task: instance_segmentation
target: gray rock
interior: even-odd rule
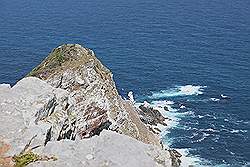
[[[119,95],[112,77],[113,77],[111,71],[104,66],[96,57],[93,51],[87,48],[85,48],[77,44],[67,44],[55,48],[44,61],[33,70],[28,76],[32,76],[37,77],[45,81],[55,88],[61,88],[69,92],[68,103],[66,111],[60,113],[59,117],[55,114],[53,121],[51,117],[47,119],[54,123],[58,119],[62,120],[61,117],[66,118],[62,124],[60,132],[59,139],[81,139],[90,137],[99,133],[103,129],[110,129],[126,135],[130,136],[147,143],[153,143],[159,146],[159,139],[150,132],[140,127],[145,126],[139,119],[139,117],[130,118],[130,113],[133,113],[126,109],[132,110],[136,113],[132,103],[125,102]],[[53,127],[52,133],[57,135],[57,128],[55,133]]]
[[[65,104],[63,102],[67,100],[68,92],[64,90],[54,88],[43,81],[37,78],[32,77],[28,77],[21,80],[13,87],[7,91],[0,91],[0,121],[1,125],[0,132],[0,139],[4,140],[12,145],[12,153],[16,153],[20,152],[22,148],[34,135],[38,135],[36,143],[40,145],[43,145],[46,139],[46,134],[50,128],[54,128],[53,132],[58,134],[53,136],[59,135],[59,130],[58,125],[56,125],[52,122],[46,120],[47,117],[51,117],[55,114],[60,114],[63,110]]]
[[[59,141],[52,139],[44,145],[50,129],[54,127],[55,122],[51,122],[50,117],[57,113],[59,114],[65,107],[64,101],[69,94],[67,91],[59,88],[54,88],[45,82],[37,78],[31,77],[27,77],[18,82],[16,85],[6,92],[1,92],[0,101],[0,120],[1,124],[0,135],[0,140],[11,145],[11,149],[7,155],[11,156],[19,154],[32,137],[37,136],[31,144],[31,147],[40,146],[32,151],[38,155],[53,156],[58,159],[55,161],[39,161],[28,165],[31,166],[58,166],[56,167],[73,166],[79,167],[86,166],[97,166],[124,167],[143,166],[147,167],[158,166],[170,166],[171,161],[169,153],[159,148],[161,147],[146,144],[128,136],[105,130],[98,136],[93,136],[92,138],[81,140],[74,140],[63,139]]]
[[[112,74],[95,56],[92,50],[77,45],[63,45],[53,50],[49,56],[25,78],[21,80],[11,88],[10,85],[4,84],[0,85],[0,141],[11,146],[6,155],[13,156],[27,151],[27,147],[42,158],[37,162],[29,164],[29,166],[114,166],[170,166],[171,159],[169,152],[163,151],[160,147],[159,138],[149,131],[147,127],[141,121],[136,109],[130,101],[123,100],[119,94],[112,78]],[[55,161],[49,161],[54,156],[59,159]],[[107,132],[105,129],[113,130]],[[47,161],[39,161],[42,159]]]
[[[59,142],[51,142],[46,145],[43,149],[39,151],[39,154],[57,155],[58,161],[42,162],[37,162],[28,166],[41,167],[63,166],[65,167],[78,166],[95,167],[99,166],[120,167],[141,167],[139,166],[148,167],[160,166],[162,167],[167,166],[171,166],[170,157],[168,153],[160,149],[156,146],[145,144],[139,141],[124,135],[118,134],[114,132],[104,130],[100,136],[95,136],[89,139],[74,141],[67,140],[63,140]]]

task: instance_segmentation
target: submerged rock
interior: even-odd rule
[[[164,110],[167,111],[169,111],[168,107],[164,106]]]

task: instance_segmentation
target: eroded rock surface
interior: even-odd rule
[[[172,163],[171,162],[172,167],[179,167],[181,164],[181,160],[179,159],[183,156],[176,150],[174,149],[170,150],[172,149],[168,150],[170,154],[170,156]]]
[[[57,161],[39,161],[29,164],[29,166],[114,166],[163,166],[170,166],[171,159],[169,153],[157,146],[145,144],[130,137],[109,131],[102,131],[100,136],[95,136],[91,138],[82,140],[78,140],[60,139],[59,142],[57,138],[52,139],[53,136],[60,136],[60,128],[56,128],[60,125],[64,127],[64,121],[58,120],[59,125],[49,119],[54,115],[64,113],[65,109],[69,102],[68,95],[69,95],[68,91],[58,88],[54,88],[45,82],[37,78],[31,77],[27,77],[18,82],[13,88],[6,87],[5,92],[1,92],[0,103],[0,121],[2,125],[0,131],[0,140],[8,144],[8,148],[9,150],[5,158],[0,159],[2,163],[10,163],[10,156],[20,154],[32,137],[34,140],[30,145],[31,148],[35,148],[32,153],[32,155],[39,155],[47,157],[56,157]],[[128,115],[133,119],[130,121],[138,120],[135,112],[131,115]],[[148,133],[146,127],[141,127],[139,128],[146,128],[139,131],[145,131],[144,135]],[[131,107],[128,101],[125,107]],[[133,112],[133,108],[127,109],[129,112]],[[94,107],[87,111],[90,112],[94,111]],[[64,119],[63,114],[59,118]],[[138,121],[134,124],[138,125]],[[54,127],[54,131],[50,130]],[[54,133],[58,135],[53,135]]]
[[[13,153],[17,153],[21,151],[27,142],[35,135],[37,135],[36,141],[35,143],[39,145],[44,145],[46,140],[57,140],[57,136],[59,136],[61,128],[66,118],[63,114],[65,111],[64,109],[67,104],[68,100],[68,92],[62,89],[54,88],[45,82],[37,78],[32,77],[28,77],[23,79],[17,83],[14,87],[5,89],[5,91],[1,91],[0,102],[0,117],[1,121],[0,135],[0,139],[2,139],[12,146],[11,149]],[[53,124],[48,118],[54,116],[52,115],[60,115],[60,117],[58,116],[58,124]],[[46,137],[49,137],[48,133],[51,128],[55,129],[54,130],[49,139]]]
[[[123,135],[110,131],[104,130],[99,136],[95,136],[89,139],[80,140],[76,141],[64,140],[59,142],[57,141],[51,142],[42,149],[38,150],[39,154],[45,154],[52,155],[56,154],[58,159],[57,161],[41,162],[37,162],[30,165],[36,167],[55,167],[59,166],[68,167],[74,166],[91,167],[138,167],[142,166],[145,167],[166,167],[171,166],[170,156],[167,152],[160,149],[156,146],[145,144],[127,136]]]
[[[126,111],[125,105],[131,105],[131,109],[133,104],[124,104],[127,103],[119,95],[112,77],[112,73],[97,59],[92,50],[83,47],[77,44],[67,44],[54,49],[44,61],[31,72],[28,76],[33,76],[44,80],[55,88],[60,88],[68,91],[69,95],[68,97],[69,101],[65,107],[64,112],[61,112],[60,115],[54,115],[47,120],[54,123],[53,124],[63,121],[63,125],[60,131],[59,139],[67,138],[68,139],[83,138],[90,137],[104,129],[110,129],[135,138],[147,143],[159,144],[159,140],[152,134],[141,130],[137,127],[145,125],[138,120],[132,121],[129,117],[130,112]],[[52,128],[51,132],[57,131]],[[147,133],[146,137],[143,133]],[[55,137],[59,136],[51,135]]]
[[[152,107],[145,107],[144,105],[140,105],[139,107],[140,111],[139,109],[139,114],[142,116],[141,119],[145,124],[154,125],[156,126],[158,124],[162,124],[163,126],[167,126],[167,125],[164,121],[168,118],[166,118],[157,110]]]
[[[141,104],[138,108],[138,112],[140,116],[141,121],[146,125],[147,125],[148,129],[154,133],[154,134],[158,134],[161,133],[162,127],[167,127],[167,121],[172,119],[170,119],[166,117],[164,117],[160,111],[154,108],[145,102],[143,103],[145,104]],[[160,128],[159,126],[160,124]]]
[[[0,151],[0,163],[4,163],[13,165],[13,157],[23,158],[34,156],[28,164],[30,166],[170,166],[171,158],[169,152],[163,150],[159,147],[160,143],[158,137],[148,130],[144,123],[140,119],[139,114],[131,101],[123,100],[118,93],[112,78],[112,73],[97,59],[92,51],[79,45],[63,45],[53,50],[51,54],[25,78],[12,87],[7,84],[0,85],[0,141],[9,147],[6,151],[4,146],[4,156]],[[29,143],[29,151],[23,155],[23,150],[27,145]],[[52,158],[57,161],[46,161]],[[33,139],[31,143],[29,139]]]

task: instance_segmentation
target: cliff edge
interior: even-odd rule
[[[141,120],[140,112],[136,109],[131,101],[125,100],[119,95],[112,77],[111,71],[104,66],[96,57],[92,50],[83,47],[77,44],[67,44],[55,48],[42,63],[32,70],[27,76],[12,87],[7,84],[0,84],[0,121],[1,125],[0,132],[0,166],[78,166],[171,166],[171,161],[174,157],[168,151],[162,150],[160,143],[159,137],[151,132],[148,128]]]
[[[45,81],[53,87],[65,90],[69,93],[64,111],[49,113],[45,116],[47,120],[51,122],[56,127],[51,130],[54,138],[65,139],[74,139],[75,137],[84,138],[99,134],[102,129],[109,129],[130,136],[146,143],[159,145],[159,141],[151,132],[147,131],[144,124],[140,120],[138,116],[133,116],[132,111],[136,109],[129,102],[122,99],[119,95],[112,77],[111,71],[104,66],[96,57],[93,51],[76,44],[67,44],[54,49],[45,60],[28,74],[28,76],[36,77]],[[38,116],[38,119],[44,119],[44,110],[43,112],[42,111],[43,116]],[[57,128],[62,126],[61,130]]]

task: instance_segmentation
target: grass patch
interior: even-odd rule
[[[35,162],[39,160],[39,155],[36,154],[32,152],[28,152],[28,153],[21,154],[19,155],[15,155],[13,158],[13,159],[15,163],[15,167],[24,167],[33,162]]]
[[[35,134],[25,146],[23,150],[17,155],[14,155],[12,158],[15,164],[13,165],[16,167],[25,167],[31,163],[38,161],[46,161],[53,160],[53,161],[57,160],[57,158],[53,156],[50,157],[46,156],[42,156],[32,152],[34,149],[39,147],[41,146],[32,147],[34,148],[29,148],[31,144],[32,141],[38,136],[36,135]]]
[[[56,60],[56,62],[57,60],[60,64],[64,62],[64,57],[63,53],[59,50],[56,50],[53,56]]]
[[[34,153],[30,151],[28,152],[13,156],[13,158],[12,158],[15,164],[14,166],[17,167],[25,167],[31,163],[38,161],[50,161],[48,160],[56,161],[57,159],[56,157],[52,156],[53,157],[43,156],[39,155]]]

